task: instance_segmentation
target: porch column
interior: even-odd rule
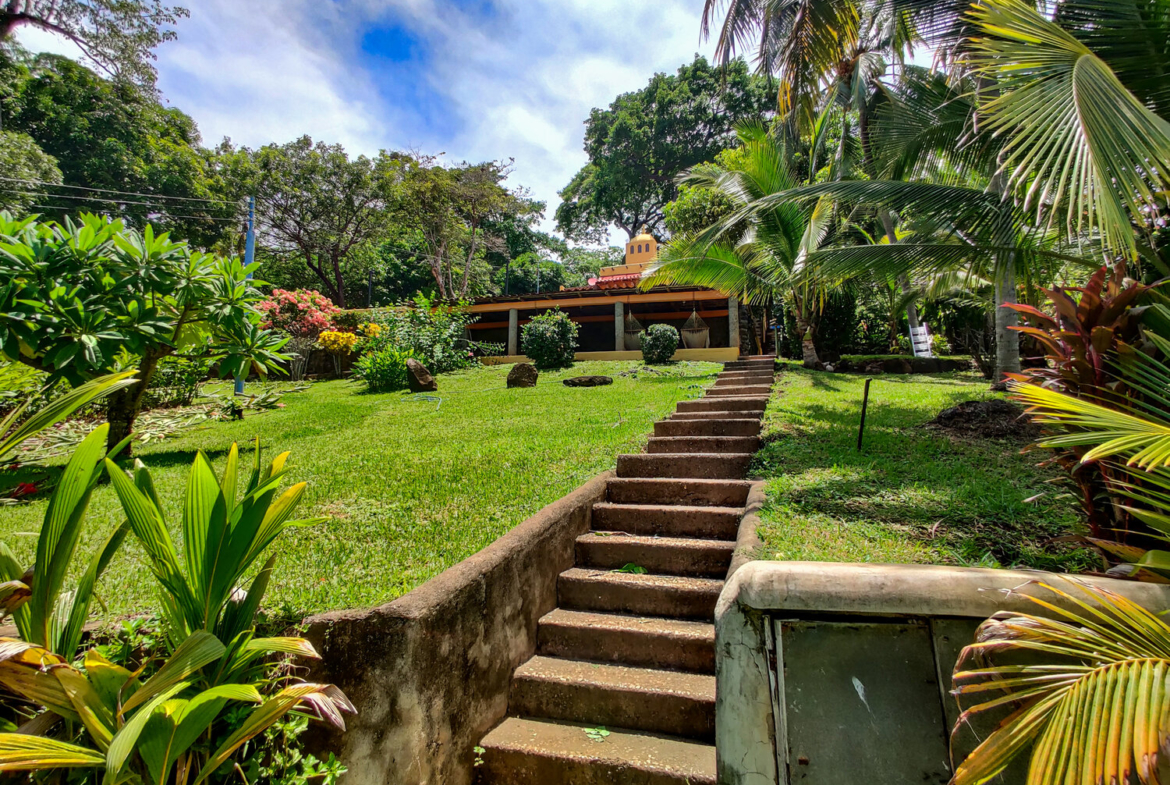
[[[510,309],[509,312],[507,352],[508,356],[516,356],[519,352],[518,329],[518,309]]]
[[[615,351],[621,352],[625,350],[624,341],[624,303],[618,300],[615,304]]]
[[[728,304],[729,347],[737,348],[740,347],[739,305],[737,298],[733,297],[728,297]]]

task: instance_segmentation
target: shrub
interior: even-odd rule
[[[679,346],[679,334],[675,327],[665,324],[657,324],[651,326],[641,334],[641,344],[643,359],[646,364],[657,365],[669,362]]]
[[[362,331],[368,338],[363,347],[364,352],[373,353],[389,345],[409,351],[433,373],[437,374],[477,366],[476,350],[484,354],[498,354],[503,348],[496,345],[470,341],[464,336],[468,326],[478,319],[463,307],[437,304],[420,294],[412,303],[376,313],[377,322],[361,326]]]
[[[200,384],[208,378],[212,361],[206,358],[176,355],[161,359],[151,378],[143,403],[143,409],[189,406],[192,402]]]
[[[263,316],[263,327],[282,330],[292,336],[316,340],[320,333],[328,329],[332,318],[339,310],[327,297],[314,290],[297,290],[293,291],[274,289],[271,298],[260,302],[256,306]]]
[[[333,331],[327,331],[320,334],[318,342],[321,348],[330,354],[338,357],[347,356],[352,353],[359,340],[359,336],[353,333]]]
[[[354,366],[354,375],[365,381],[370,391],[386,392],[404,389],[408,386],[406,361],[415,356],[413,352],[390,345],[385,345],[362,356]]]
[[[568,315],[558,309],[533,318],[528,325],[524,326],[522,333],[522,350],[538,369],[550,369],[567,368],[573,365],[577,343],[578,329],[577,325],[571,321]]]

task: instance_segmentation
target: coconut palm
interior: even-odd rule
[[[818,362],[814,341],[822,297],[811,281],[796,282],[808,258],[824,244],[834,221],[831,206],[827,203],[805,206],[795,201],[773,202],[770,209],[751,210],[751,206],[772,194],[785,192],[799,186],[788,164],[789,158],[785,144],[759,126],[745,126],[739,130],[742,146],[725,165],[697,167],[683,178],[687,185],[715,190],[725,197],[741,218],[714,225],[702,231],[677,235],[663,250],[658,262],[644,273],[641,285],[644,289],[663,284],[704,286],[733,294],[744,304],[772,307],[782,303],[792,311],[802,336],[804,362],[810,366]]]

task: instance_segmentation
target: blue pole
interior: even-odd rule
[[[255,248],[254,215],[255,209],[255,199],[253,195],[248,198],[248,218],[245,249],[245,266],[248,267],[254,262]],[[235,379],[235,395],[244,395],[245,380],[242,376]],[[249,280],[253,279],[252,273],[249,271],[245,277]]]

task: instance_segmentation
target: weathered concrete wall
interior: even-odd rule
[[[393,602],[375,609],[329,613],[306,620],[307,636],[324,658],[309,678],[338,684],[354,702],[359,713],[349,720],[345,735],[315,739],[336,750],[347,767],[346,785],[466,785],[472,778],[475,744],[506,715],[511,672],[535,653],[538,619],[556,606],[557,575],[573,565],[575,538],[589,530],[592,503],[603,499],[610,473],[605,473],[544,509],[482,551]]]
[[[1059,584],[1061,577],[1050,573],[908,565],[875,565],[755,561],[738,567],[725,586],[716,611],[717,752],[719,785],[774,785],[787,782],[828,783],[850,781],[861,770],[869,784],[948,781],[947,734],[957,718],[953,700],[943,700],[958,653],[971,639],[976,625],[999,610],[1038,614],[1044,611],[1022,595],[1040,593],[1057,606],[1062,603],[1029,582],[1040,579]],[[1108,588],[1154,611],[1170,610],[1170,587],[1097,578],[1081,579]],[[983,732],[956,736],[956,759],[961,759]]]

